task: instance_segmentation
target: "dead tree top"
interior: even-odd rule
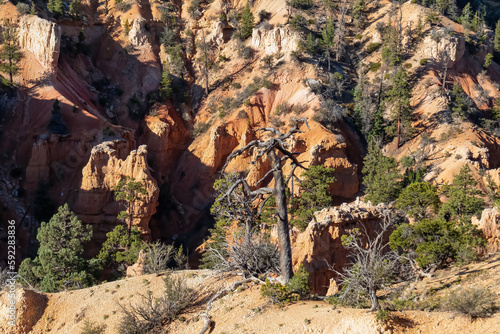
[[[274,136],[266,140],[257,139],[250,142],[246,146],[231,153],[228,157],[221,171],[222,174],[231,160],[241,155],[247,150],[258,150],[255,158],[250,162],[252,165],[257,163],[258,159],[275,149],[283,154],[280,163],[288,159],[292,161],[292,169],[290,174],[286,179],[286,183],[292,178],[297,167],[307,170],[295,157],[301,152],[291,152],[288,145],[285,141],[293,136],[297,133],[305,133],[298,127],[304,123],[310,131],[306,117],[295,120],[294,124],[286,133],[282,133],[278,130],[274,128],[264,127],[257,129],[256,132],[268,132]],[[245,195],[254,199],[261,196],[267,195],[274,195],[276,191],[274,188],[266,187],[261,187],[253,191],[247,182],[243,177],[235,182],[225,194],[218,199],[220,201],[230,196],[240,185]],[[265,180],[271,174],[278,169],[274,167],[253,185],[256,186]],[[263,205],[269,198],[269,196],[261,203],[258,212],[262,210]]]

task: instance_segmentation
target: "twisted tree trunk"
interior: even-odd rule
[[[291,245],[288,222],[286,197],[285,192],[285,184],[280,160],[277,156],[274,150],[270,150],[267,154],[272,164],[274,170],[273,174],[275,182],[276,207],[277,217],[279,246],[280,252],[280,267],[283,283],[287,283],[293,275]]]

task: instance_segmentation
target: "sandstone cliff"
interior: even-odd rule
[[[355,204],[348,205],[344,204],[337,208],[331,208],[320,211],[315,214],[317,220],[310,223],[304,232],[297,235],[292,245],[292,251],[294,270],[296,270],[301,263],[310,274],[309,276],[312,290],[321,295],[325,295],[329,288],[331,279],[335,277],[335,273],[329,268],[330,266],[337,271],[342,271],[342,268],[349,265],[348,251],[342,246],[341,237],[349,231],[355,228],[364,227],[370,233],[369,237],[373,237],[381,224],[383,217],[382,213],[383,207],[376,207],[357,201]]]
[[[18,35],[19,45],[27,51],[31,52],[42,66],[48,71],[54,71],[57,66],[60,51],[61,33],[61,29],[56,23],[31,15],[24,15],[19,22],[19,30]]]
[[[116,223],[116,218],[119,212],[126,209],[114,200],[113,188],[125,177],[129,177],[137,181],[141,181],[147,193],[144,199],[133,202],[131,208],[132,224],[138,227],[146,238],[150,238],[149,220],[156,211],[159,192],[156,180],[151,176],[147,160],[147,150],[145,144],[133,151],[133,142],[121,139],[108,141],[93,147],[88,163],[82,170],[82,181],[72,208],[84,222],[95,225],[94,231],[97,232],[95,238],[102,239],[106,232],[112,229]]]

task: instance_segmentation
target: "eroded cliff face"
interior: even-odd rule
[[[268,30],[261,28],[254,29],[252,36],[252,47],[261,50],[267,55],[284,54],[288,54],[293,51],[297,50],[301,38],[299,34],[291,30],[287,27],[278,27]]]
[[[341,272],[343,268],[349,265],[348,251],[342,246],[341,237],[350,231],[355,228],[365,228],[368,233],[370,238],[374,237],[383,219],[383,206],[375,207],[362,202],[356,201],[356,203],[350,205],[344,204],[336,208],[325,208],[324,210],[314,213],[317,221],[309,223],[305,231],[292,238],[292,253],[294,270],[297,270],[300,264],[303,264],[305,269],[309,272],[309,278],[312,290],[321,295],[325,295],[329,288],[331,279],[337,277],[330,267],[337,271]]]
[[[19,24],[18,39],[20,47],[32,53],[41,65],[48,71],[54,71],[57,66],[60,51],[61,35],[61,29],[57,24],[33,15],[26,15],[21,17]]]
[[[151,216],[155,213],[158,202],[159,189],[156,180],[151,176],[147,160],[147,147],[143,145],[133,150],[134,144],[131,140],[118,139],[111,141],[104,142],[92,148],[91,154],[88,162],[82,171],[82,181],[72,208],[77,214],[81,220],[94,225],[94,238],[102,240],[106,232],[112,230],[117,223],[116,217],[120,211],[124,211],[126,207],[114,200],[113,188],[123,179],[127,177],[141,182],[147,193],[142,200],[135,200],[131,205],[130,212],[133,226],[137,226],[146,239],[150,238],[150,232],[149,223]]]

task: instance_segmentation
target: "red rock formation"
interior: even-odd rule
[[[483,235],[487,242],[486,251],[492,253],[500,251],[500,211],[496,208],[485,209],[482,213],[481,218],[479,221],[476,216],[472,218],[472,223],[478,226],[478,228],[482,230]]]
[[[325,295],[330,287],[330,279],[335,277],[335,273],[328,268],[332,266],[335,270],[340,271],[349,264],[348,251],[342,246],[341,237],[354,228],[359,228],[363,225],[369,233],[375,233],[382,220],[382,216],[380,208],[361,203],[360,205],[343,205],[337,208],[325,209],[316,213],[317,222],[311,222],[304,232],[300,233],[292,245],[292,250],[294,270],[297,270],[301,262],[308,272],[312,290],[321,295]]]
[[[151,176],[147,160],[147,150],[145,145],[140,146],[137,150],[131,150],[133,143],[123,139],[101,143],[93,148],[88,162],[82,171],[82,181],[72,208],[84,222],[97,225],[93,232],[101,233],[97,237],[101,237],[116,225],[116,216],[125,208],[115,201],[113,195],[113,189],[123,178],[128,177],[142,182],[147,192],[145,199],[133,202],[131,210],[132,224],[138,227],[146,238],[150,237],[149,221],[152,215],[156,212],[159,190],[155,179]]]

